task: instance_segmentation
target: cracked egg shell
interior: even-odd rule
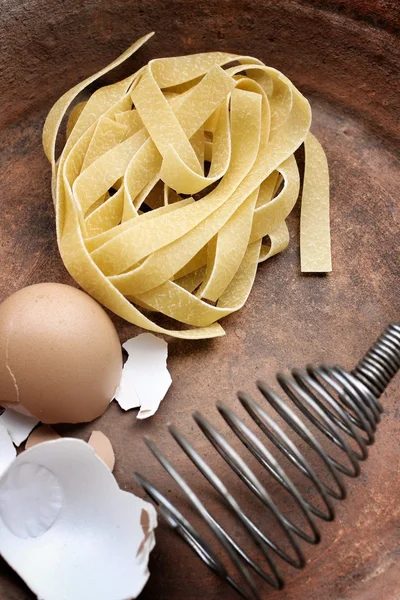
[[[6,299],[0,306],[0,404],[29,414],[48,424],[88,422],[103,414],[113,397],[121,379],[122,369],[122,351],[117,332],[112,322],[101,306],[87,294],[67,285],[52,283],[41,283],[21,289]]]

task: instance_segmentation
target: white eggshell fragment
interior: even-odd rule
[[[34,428],[39,422],[37,418],[25,415],[10,408],[6,408],[0,416],[0,422],[7,430],[14,444],[18,446],[25,441]]]
[[[172,383],[172,379],[167,367],[168,346],[166,342],[152,334],[144,333],[127,341],[123,345],[128,354],[128,358],[124,366],[120,385],[116,392],[115,399],[123,410],[127,410],[140,407],[137,419],[143,419],[154,415]]]
[[[35,463],[21,463],[13,465],[3,477],[0,482],[0,517],[4,523],[15,536],[22,538],[38,537],[48,530],[54,523],[62,508],[62,493],[57,477],[47,468]]]
[[[139,596],[149,576],[148,565],[149,554],[155,543],[156,512],[153,506],[130,493],[120,490],[114,476],[90,446],[81,440],[63,438],[38,444],[18,456],[0,480],[0,552],[3,557],[41,600],[125,600]],[[3,511],[12,490],[14,498],[18,498],[19,521],[29,520],[32,536],[26,528],[24,538],[15,526],[15,515]],[[49,506],[53,503],[52,523],[47,528],[43,526],[50,513]],[[36,518],[36,527],[42,526],[42,533],[33,527]],[[143,521],[147,526],[144,532]]]
[[[11,438],[6,428],[0,423],[0,477],[5,472],[16,457],[16,450],[13,443]]]

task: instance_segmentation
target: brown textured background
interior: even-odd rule
[[[48,109],[65,90],[112,59],[136,38],[155,28],[157,35],[130,63],[132,68],[154,57],[219,49],[256,56],[287,74],[311,101],[314,116],[313,129],[326,149],[331,170],[332,190],[333,273],[328,276],[302,276],[298,268],[298,211],[290,217],[291,245],[286,252],[261,266],[250,298],[243,311],[224,320],[227,336],[220,340],[188,343],[171,339],[169,366],[175,382],[155,418],[140,424],[133,413],[124,414],[114,403],[99,421],[86,427],[58,428],[63,432],[87,439],[92,428],[100,428],[113,442],[117,458],[115,474],[122,488],[140,493],[132,477],[135,470],[144,473],[184,507],[178,492],[142,445],[142,434],[150,434],[198,490],[208,495],[207,486],[194,473],[166,432],[166,423],[173,420],[203,452],[220,474],[227,471],[192,423],[189,413],[196,408],[220,424],[214,405],[218,398],[235,405],[235,390],[244,389],[254,393],[254,380],[262,377],[272,382],[276,370],[321,361],[352,367],[388,322],[400,320],[399,268],[399,87],[398,83],[400,10],[398,0],[238,1],[176,0],[168,3],[161,0],[85,0],[2,0],[0,4],[0,211],[0,300],[27,284],[45,281],[72,283],[59,258],[55,238],[49,167],[41,150],[41,128]],[[281,593],[265,590],[265,598],[288,600],[400,600],[400,381],[399,377],[384,397],[385,413],[376,444],[359,480],[349,483],[349,499],[337,505],[338,519],[334,524],[322,524],[323,540],[319,548],[305,548],[311,561],[302,573],[286,568],[288,587]],[[161,524],[150,565],[152,576],[141,597],[146,600],[234,599],[235,593],[215,578],[171,531]],[[0,600],[29,600],[33,596],[4,562],[0,561]],[[229,472],[225,477],[245,506],[254,505],[243,488]],[[115,318],[122,340],[137,333],[136,328]],[[281,506],[292,506],[270,480],[264,479]],[[215,514],[223,518],[224,511],[211,493],[208,498]],[[232,524],[240,542],[246,537]]]

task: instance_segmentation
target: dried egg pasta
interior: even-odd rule
[[[288,247],[289,235],[285,221],[299,197],[300,179],[294,153],[303,142],[307,151],[301,223],[301,259],[304,270],[330,271],[330,254],[328,173],[324,151],[310,132],[311,110],[308,102],[285,75],[251,57],[218,52],[153,60],[123,81],[96,90],[87,102],[77,104],[71,111],[67,127],[67,141],[58,161],[54,151],[60,124],[73,100],[91,83],[127,59],[151,37],[151,33],[139,40],[116,60],[63,95],[50,110],[43,131],[43,146],[53,170],[53,189],[59,249],[66,268],[81,287],[119,316],[145,329],[182,338],[208,338],[225,334],[217,320],[241,308],[249,297],[258,264]],[[143,313],[143,309],[162,313],[192,328],[172,331],[159,326]]]

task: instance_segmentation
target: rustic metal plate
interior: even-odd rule
[[[191,421],[190,414],[195,408],[219,423],[214,404],[219,398],[234,405],[236,389],[255,391],[254,380],[262,377],[272,382],[276,370],[320,361],[352,367],[388,322],[399,320],[398,195],[400,184],[398,124],[400,116],[398,74],[400,48],[398,42],[399,8],[397,3],[368,0],[287,1],[275,2],[256,0],[217,2],[213,0],[140,1],[58,0],[3,0],[0,6],[0,150],[1,211],[0,230],[0,300],[25,285],[47,280],[72,283],[60,260],[56,245],[49,168],[41,148],[41,130],[48,108],[68,88],[109,61],[140,35],[156,28],[158,34],[130,63],[132,68],[154,57],[218,49],[256,56],[286,73],[311,101],[314,115],[313,129],[325,147],[331,169],[332,193],[333,273],[327,277],[300,275],[298,251],[298,211],[290,218],[291,242],[289,250],[260,267],[252,294],[243,311],[224,320],[227,337],[212,341],[196,342],[170,341],[170,369],[174,377],[173,388],[154,419],[140,424],[132,413],[123,414],[115,404],[95,425],[112,439],[117,457],[115,474],[122,488],[140,493],[132,472],[141,471],[176,499],[180,496],[145,448],[141,436],[148,433],[198,489],[209,495],[208,487],[197,477],[166,431],[167,421],[175,421],[220,472],[226,470]],[[349,483],[349,497],[339,505],[337,522],[322,525],[323,539],[319,547],[307,549],[310,562],[302,573],[287,569],[288,587],[282,592],[267,591],[265,597],[282,599],[398,600],[400,596],[400,415],[399,411],[400,377],[383,398],[386,411],[371,456],[357,481]],[[161,525],[157,533],[158,544],[151,557],[151,579],[142,596],[143,600],[182,600],[234,598],[234,592],[218,581],[170,530]],[[27,600],[34,597],[4,562],[0,561],[0,599]],[[58,428],[62,432],[87,439],[94,425]],[[136,328],[114,318],[123,340],[137,333]],[[216,516],[222,516],[224,510],[211,493],[210,502]],[[247,493],[227,474],[245,506]],[[239,540],[245,535],[237,529]]]

